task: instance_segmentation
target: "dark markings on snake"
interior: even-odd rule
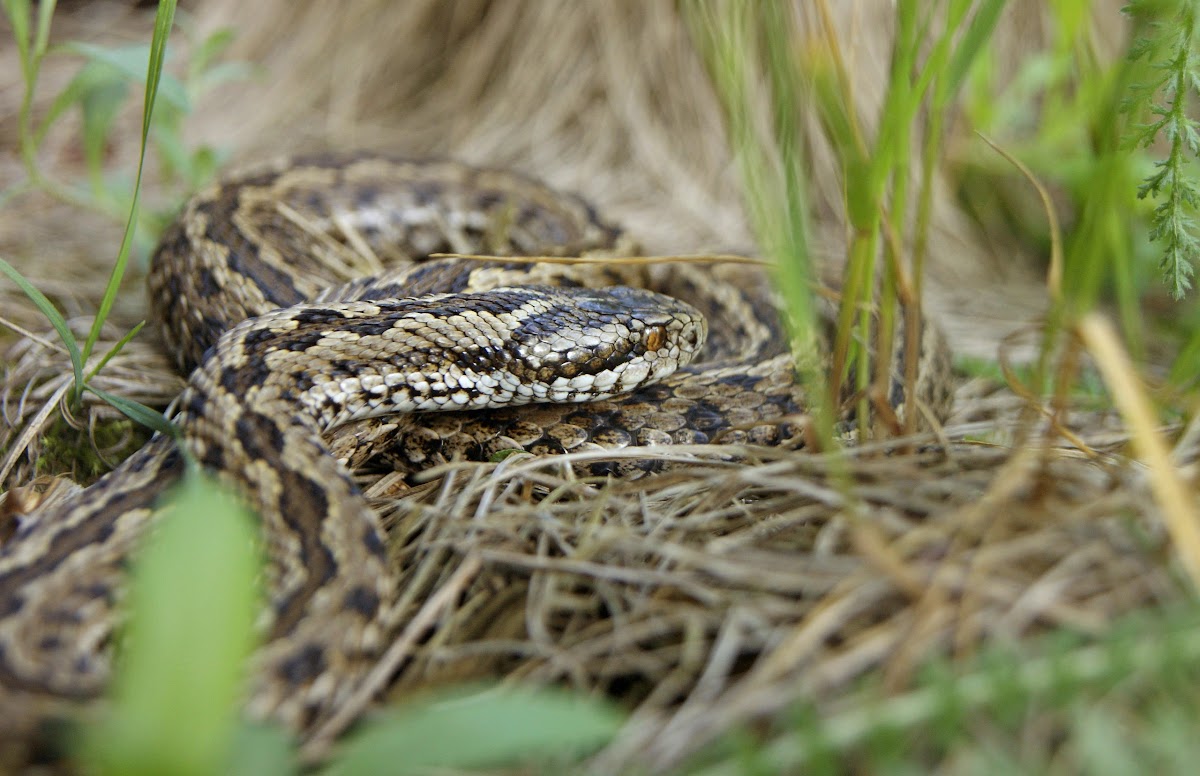
[[[25,597],[19,594],[14,594],[0,600],[0,617],[8,617],[18,612],[25,605]]]
[[[377,185],[362,183],[353,192],[355,205],[360,208],[365,209],[372,208],[379,197],[380,191]]]
[[[363,534],[363,543],[372,554],[379,557],[384,557],[386,554],[386,547],[379,533],[371,526],[365,526]]]
[[[411,188],[411,192],[416,201],[423,206],[436,205],[444,190],[442,186],[436,181],[415,181]]]
[[[338,324],[345,321],[348,316],[344,312],[320,307],[306,307],[296,311],[293,317],[299,327],[313,324],[322,325]]]
[[[356,320],[354,329],[355,333],[361,336],[378,336],[390,330],[395,327],[397,319],[404,317],[403,315],[391,314],[386,314],[386,307],[385,310],[385,315],[377,319],[360,319]]]
[[[325,671],[326,665],[322,648],[317,645],[309,644],[303,647],[293,656],[282,663],[280,667],[280,678],[295,684],[304,684],[315,679]]]
[[[303,301],[303,295],[295,286],[292,276],[280,269],[259,260],[255,250],[250,250],[247,242],[247,250],[241,253],[231,248],[229,264],[233,272],[243,274],[259,289],[265,300],[278,307],[287,307]],[[239,234],[238,240],[245,242],[245,238]]]
[[[229,328],[228,323],[208,315],[202,315],[197,322],[197,326],[192,335],[196,345],[203,348],[203,353],[207,355],[223,333]],[[177,354],[177,358],[188,372],[198,364],[187,359],[187,353],[181,352]],[[199,361],[205,360],[202,355]]]
[[[285,441],[285,436],[277,424],[255,412],[245,411],[237,421],[235,425],[237,435],[245,452],[255,460],[274,454],[281,449]]]
[[[161,238],[158,250],[176,253],[187,250],[189,239],[182,223],[176,222],[170,225]],[[173,276],[168,279],[165,290],[171,299],[180,300],[186,298],[178,276]]]
[[[56,624],[64,624],[69,625],[83,621],[83,616],[79,611],[72,609],[53,608],[47,614],[47,620]]]
[[[243,352],[248,354],[255,353],[265,349],[268,344],[276,344],[273,340],[279,339],[279,334],[268,328],[262,328],[256,328],[246,332],[243,339],[244,344],[243,348]],[[250,354],[248,360],[253,361],[257,358]]]
[[[223,367],[220,372],[219,382],[223,389],[237,396],[246,396],[251,388],[260,385],[267,377],[264,360],[264,354],[256,354],[251,356],[241,365]]]
[[[742,373],[731,373],[723,376],[717,381],[719,384],[743,388],[748,391],[754,391],[762,380],[758,376]]]
[[[197,458],[198,463],[205,469],[211,472],[219,471],[225,459],[220,450],[215,446],[206,446]]]
[[[348,591],[344,599],[344,605],[348,608],[358,612],[368,619],[375,616],[380,604],[379,596],[374,592],[362,586],[357,586]]]
[[[728,427],[729,423],[722,412],[707,402],[698,402],[690,408],[689,413],[690,425],[700,430],[712,432]]]
[[[192,418],[198,418],[204,416],[207,406],[207,400],[202,392],[193,390],[186,393],[181,409],[181,415]]]
[[[81,586],[75,588],[74,592],[81,594],[85,597],[113,602],[116,598],[112,586],[100,582],[90,584]]]
[[[275,602],[278,618],[273,629],[277,635],[291,630],[302,615],[306,602],[337,573],[337,564],[330,549],[322,541],[321,523],[329,512],[328,496],[320,483],[314,479],[313,472],[301,473],[291,469],[279,469],[278,474],[280,517],[287,525],[292,534],[300,539],[299,557],[298,561],[307,572],[304,585],[292,595]]]
[[[221,292],[221,287],[211,269],[206,267],[200,267],[197,271],[195,277],[195,282],[193,288],[197,296],[206,298]]]

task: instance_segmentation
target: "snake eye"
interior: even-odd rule
[[[652,328],[646,333],[644,342],[647,349],[654,351],[658,350],[665,344],[667,337],[665,329],[661,326],[657,326]]]

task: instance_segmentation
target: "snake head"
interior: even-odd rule
[[[540,302],[546,309],[527,317],[513,334],[519,344],[522,378],[545,387],[534,392],[540,400],[581,402],[622,394],[664,379],[695,358],[707,337],[707,324],[702,314],[687,303],[648,290],[625,287],[597,289],[565,288],[539,288]]]

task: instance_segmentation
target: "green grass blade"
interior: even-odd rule
[[[783,212],[773,219],[778,235],[777,275],[793,327],[792,335],[799,351],[810,352],[809,345],[817,339],[812,283],[813,276],[808,229],[806,165],[797,146],[799,139],[798,117],[804,113],[800,101],[803,89],[797,64],[794,60],[794,42],[790,36],[796,31],[789,6],[778,3],[766,3],[759,6],[759,24],[765,49],[765,66],[771,91],[775,142],[778,149],[783,185]]]
[[[147,77],[142,132],[144,145],[149,133],[154,103],[161,83],[166,48],[175,13],[176,0],[162,0],[159,5],[152,38]]]
[[[47,50],[51,23],[56,5],[56,0],[44,0],[38,4],[38,12],[36,34],[34,39],[33,54],[35,59],[40,60]]]
[[[424,702],[414,702],[395,710],[351,741],[322,776],[366,776],[383,772],[396,775],[426,773],[434,767],[458,770],[576,756],[592,751],[612,739],[622,722],[622,715],[611,706],[573,693],[545,690],[512,690],[466,691]]]
[[[31,178],[35,179],[39,177],[36,161],[36,152],[38,147],[32,127],[32,103],[41,63],[47,47],[51,22],[56,4],[53,0],[39,3],[36,27],[32,40],[30,38],[30,3],[26,0],[6,0],[4,8],[11,21],[21,64],[24,89],[18,116],[19,142],[22,160]]]
[[[109,362],[114,357],[144,328],[146,321],[141,321],[128,332],[106,353],[95,367],[90,371],[86,377],[87,382],[92,380]]]
[[[85,362],[99,337],[101,329],[111,310],[128,262],[138,218],[141,184],[154,104],[161,79],[167,41],[173,21],[176,4],[175,0],[161,0],[157,11],[147,71],[141,142],[138,166],[131,206],[119,253],[91,329],[82,349]]]
[[[946,69],[940,76],[942,83],[940,92],[943,104],[956,95],[977,57],[991,41],[992,35],[1001,13],[1007,4],[1007,0],[984,0],[966,29]]]
[[[30,28],[30,14],[31,8],[29,0],[3,0],[3,8],[13,28],[13,37],[18,51],[24,88],[18,116],[19,132],[19,142],[21,158],[30,178],[36,178],[36,146],[33,141],[32,122],[32,110],[33,96],[37,80],[39,59],[31,51]]]
[[[0,271],[11,279],[30,299],[51,324],[58,334],[70,357],[77,392],[81,390],[84,384],[83,371],[83,359],[76,340],[67,323],[61,314],[44,294],[30,283],[7,261],[0,257]]]
[[[236,34],[233,27],[223,27],[213,31],[210,35],[195,46],[190,56],[188,65],[189,75],[189,82],[214,66],[225,51],[233,43]]]
[[[32,90],[32,59],[30,55],[30,38],[29,34],[31,6],[29,0],[3,0],[3,9],[12,27],[12,36],[17,47],[22,70],[22,75],[27,92]]]
[[[261,607],[256,582],[260,567],[254,521],[235,498],[203,476],[189,473],[134,566],[128,600],[131,619],[124,638],[114,682],[111,712],[107,719],[89,729],[84,741],[85,760],[103,774],[201,776],[227,772],[237,726],[246,662],[255,642],[254,621]]]
[[[138,402],[104,391],[88,384],[85,389],[94,394],[132,420],[148,428],[172,437],[179,437],[179,429],[160,413]]]
[[[792,339],[798,373],[807,385],[813,405],[814,429],[824,449],[834,449],[832,413],[824,373],[821,369],[812,288],[805,169],[797,119],[809,108],[803,102],[806,79],[796,60],[796,22],[788,5],[775,3],[750,4],[717,0],[691,0],[680,5],[681,13],[720,101],[731,148],[740,171],[748,214],[763,252],[775,262],[776,275],[787,309],[784,319]]]

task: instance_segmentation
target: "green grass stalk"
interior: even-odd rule
[[[142,178],[155,101],[161,79],[167,43],[174,19],[176,0],[160,0],[156,14],[148,64],[138,165],[130,210],[118,255],[89,333],[81,349],[83,360],[88,360],[115,301],[131,252],[138,216]],[[76,385],[75,402],[80,399],[84,386]]]
[[[774,261],[776,276],[788,313],[785,319],[791,333],[798,372],[809,389],[815,433],[824,449],[834,449],[832,411],[820,354],[808,232],[805,164],[798,146],[797,116],[801,115],[800,95],[802,90],[794,57],[793,24],[784,5],[692,0],[682,6],[683,14],[722,102],[731,144],[742,175],[750,219],[765,253]],[[763,104],[770,106],[764,118]]]

